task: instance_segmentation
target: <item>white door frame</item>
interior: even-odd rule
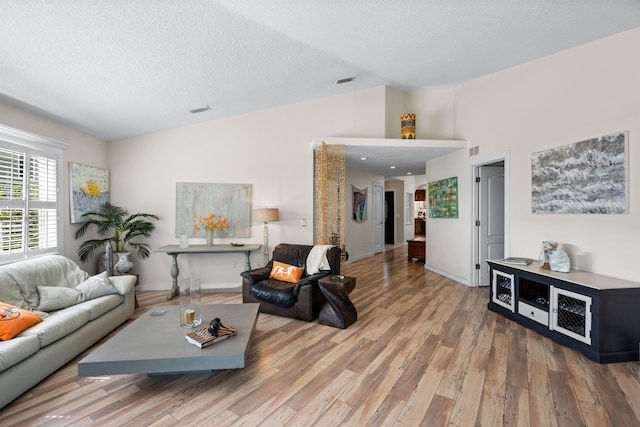
[[[382,215],[382,225],[380,233],[381,241],[381,252],[376,252],[376,248],[375,244],[376,240],[376,225],[374,222],[376,218],[376,213],[372,211],[372,234],[373,232],[372,241],[372,254],[385,253],[385,232],[384,213],[385,191],[384,183],[382,182],[372,181],[372,209],[379,209]],[[381,206],[375,206],[375,198],[374,194],[376,185],[382,189],[382,196],[379,202]]]
[[[505,162],[504,163],[504,257],[510,256],[510,241],[511,243],[510,230],[511,223],[510,214],[510,189],[511,185],[510,180],[511,175],[510,170],[510,151],[505,151],[494,155],[469,159],[469,183],[470,207],[472,214],[470,215],[469,232],[471,237],[469,275],[469,287],[478,287],[480,279],[479,274],[475,267],[479,254],[478,248],[479,244],[475,227],[477,208],[479,204],[479,200],[478,187],[475,182],[475,178],[478,174],[480,167],[486,165],[501,161]]]

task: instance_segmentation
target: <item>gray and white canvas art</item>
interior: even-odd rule
[[[627,182],[628,144],[626,131],[574,143],[557,148],[542,151],[532,154],[532,213],[601,214],[626,214],[628,209]]]
[[[238,238],[251,236],[251,184],[198,183],[176,183],[176,238],[185,233],[188,237],[206,238],[205,230],[195,231],[194,226],[194,214],[203,217],[213,213],[218,218],[227,218],[229,227],[215,232],[214,238]]]

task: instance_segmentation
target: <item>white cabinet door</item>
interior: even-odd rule
[[[590,345],[591,343],[591,307],[592,301],[591,297],[551,286],[551,320],[550,329],[558,332]]]
[[[492,287],[492,298],[493,302],[508,309],[512,312],[515,312],[515,296],[514,292],[515,286],[514,275],[508,274],[497,270],[493,270]]]

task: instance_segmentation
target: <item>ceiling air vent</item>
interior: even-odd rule
[[[190,113],[195,114],[211,110],[211,106],[207,105],[206,106],[189,110]]]
[[[336,80],[335,84],[339,85],[340,84],[347,83],[353,81],[355,78],[355,76],[351,77],[349,77]]]

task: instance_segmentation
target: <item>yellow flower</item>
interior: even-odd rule
[[[94,197],[98,197],[100,195],[100,191],[96,183],[92,180],[88,180],[85,185],[82,189],[83,193],[86,195]]]

